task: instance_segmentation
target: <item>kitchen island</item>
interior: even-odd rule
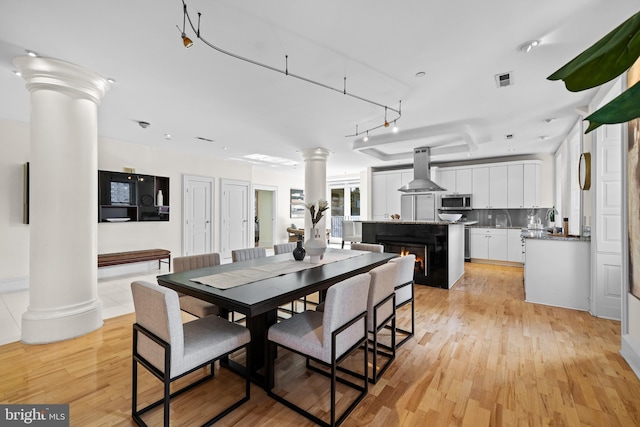
[[[385,248],[385,252],[394,252],[402,255],[411,253],[416,255],[416,265],[414,273],[414,280],[416,284],[422,284],[447,289],[451,289],[457,281],[464,273],[464,225],[460,223],[441,221],[410,221],[395,220],[391,221],[362,221],[362,242],[382,244]]]
[[[590,286],[590,238],[586,237],[556,235],[540,232],[530,231],[522,233],[525,245],[524,262],[524,273],[525,301],[530,302],[585,311],[589,311]]]

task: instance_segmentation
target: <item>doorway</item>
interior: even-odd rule
[[[348,182],[334,183],[330,184],[331,200],[331,241],[338,244],[342,239],[342,220],[359,220],[361,203],[359,182],[353,181]]]
[[[254,185],[254,242],[256,247],[272,248],[277,239],[276,229],[277,230],[277,187]]]

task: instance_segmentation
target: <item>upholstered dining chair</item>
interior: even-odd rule
[[[262,247],[254,247],[250,248],[232,250],[232,262],[235,262],[248,260],[266,257],[266,249]]]
[[[395,284],[395,299],[396,311],[406,305],[410,304],[411,316],[411,329],[403,329],[398,326],[397,317],[396,320],[396,332],[405,336],[398,341],[396,337],[396,349],[405,343],[406,341],[414,336],[415,324],[414,280],[415,258],[414,253],[409,255],[393,258],[389,262],[397,265],[397,272]]]
[[[352,244],[355,242],[362,242],[362,222],[356,221],[344,220],[342,223],[342,248],[344,248],[345,241],[349,242]]]
[[[373,252],[378,253],[383,253],[384,251],[384,246],[380,244],[360,243],[352,243],[350,247],[351,250],[357,250]]]
[[[268,379],[268,395],[318,424],[324,426],[339,426],[366,395],[368,391],[367,371],[368,361],[367,330],[367,301],[361,296],[368,294],[371,277],[367,272],[347,279],[332,286],[327,290],[325,312],[305,311],[270,327],[268,331],[269,349],[269,363],[272,377]],[[275,378],[274,367],[278,346],[285,348],[306,358],[308,368],[330,378],[330,421],[326,422],[290,400],[274,392]],[[344,378],[337,378],[336,370],[341,362],[361,346],[364,348],[363,368],[365,375],[362,385]],[[338,418],[336,415],[336,380],[360,392]],[[309,360],[329,368],[329,372],[313,367]]]
[[[388,368],[395,358],[396,351],[395,338],[395,291],[394,286],[396,281],[397,269],[397,265],[392,263],[388,263],[370,270],[371,281],[367,298],[367,329],[370,336],[369,340],[372,346],[372,376],[368,378],[365,370],[363,377],[375,384]],[[391,346],[382,346],[390,352],[386,352],[380,349],[380,345],[378,340],[380,331],[387,326],[391,329]],[[386,362],[382,364],[380,370],[378,370],[378,356],[386,358]],[[341,368],[339,369],[355,376],[360,376],[360,374]],[[326,310],[326,306],[320,309]]]
[[[297,243],[293,242],[289,243],[274,244],[273,246],[274,252],[275,255],[287,253],[292,253],[293,251],[296,247]]]
[[[209,253],[203,254],[179,257],[174,258],[173,263],[174,273],[177,273],[194,269],[220,265],[220,257],[219,253]],[[220,312],[219,307],[214,304],[205,301],[185,294],[179,293],[180,309],[199,318],[211,315],[219,316]]]
[[[164,405],[164,426],[169,426],[170,418],[170,399],[214,377],[214,362],[219,359],[244,348],[246,356],[246,367],[250,366],[249,344],[251,339],[249,330],[243,327],[216,316],[208,316],[182,324],[177,293],[173,290],[146,281],[136,281],[131,283],[136,317],[136,322],[133,326],[132,395],[132,417],[138,425],[146,426],[141,416],[157,406]],[[141,409],[137,409],[138,375],[138,367],[139,363],[163,383],[163,398]],[[204,425],[208,425],[217,421],[250,399],[250,386],[249,369],[245,369],[245,389],[244,396],[219,412]],[[210,364],[209,374],[171,393],[170,383]]]

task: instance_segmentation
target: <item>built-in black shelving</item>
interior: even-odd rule
[[[156,176],[106,171],[99,171],[98,180],[99,184],[98,195],[98,222],[127,222],[150,221],[169,221],[169,178]]]

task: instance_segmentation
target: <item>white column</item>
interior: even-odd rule
[[[102,327],[102,306],[97,289],[97,108],[110,83],[95,73],[64,61],[48,58],[18,57],[14,62],[24,78],[31,97],[30,200],[30,250],[29,305],[22,317],[22,341],[26,343],[47,343],[76,337]]]
[[[316,209],[318,200],[326,200],[327,196],[326,189],[327,185],[326,180],[326,164],[330,151],[323,148],[304,149],[301,153],[305,163],[305,204],[316,203]],[[311,235],[312,224],[310,215],[308,210],[305,210],[305,239],[308,239]],[[326,215],[327,211],[325,211],[325,215],[321,221],[315,226],[321,232],[322,241],[326,242],[325,236],[326,224]]]

